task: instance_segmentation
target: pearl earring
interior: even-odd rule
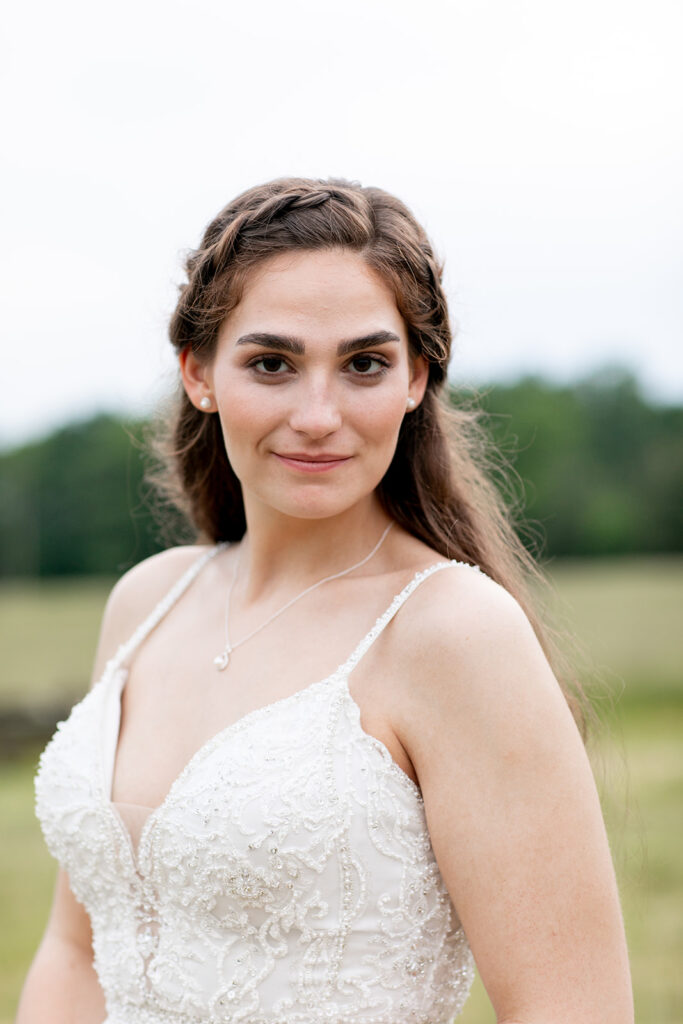
[[[406,403],[406,407],[407,411],[411,411],[415,409],[416,405],[416,400],[412,396],[408,396]]]
[[[211,398],[205,395],[201,399],[199,404],[202,410],[207,411],[212,408],[212,403]]]

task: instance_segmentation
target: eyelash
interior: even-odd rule
[[[351,366],[354,362],[362,360],[378,363],[380,368],[372,372],[363,373],[356,371],[354,375],[358,377],[370,380],[377,380],[385,374],[391,365],[384,357],[377,354],[361,353],[352,357],[347,365]],[[279,363],[289,365],[284,358],[276,354],[260,355],[247,364],[248,368],[254,371],[256,375],[262,378],[269,378],[276,380],[285,375],[281,373],[271,373],[261,369],[257,369],[258,365],[268,360],[275,360]]]

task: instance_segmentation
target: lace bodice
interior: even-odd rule
[[[96,967],[107,1003],[107,1024],[299,1024],[444,1024],[460,1012],[474,975],[472,956],[432,852],[420,790],[393,760],[385,745],[365,732],[347,682],[353,668],[411,593],[431,574],[459,563],[440,562],[414,577],[348,659],[331,676],[249,714],[225,728],[199,750],[176,779],[163,803],[147,816],[135,844],[110,798],[120,719],[120,697],[130,655],[215,552],[213,548],[198,561],[107,667],[102,678],[59,727],[42,755],[36,781],[37,811],[49,849],[69,874],[72,890],[91,918]]]

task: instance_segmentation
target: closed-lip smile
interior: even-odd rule
[[[317,453],[313,454],[302,452],[286,453],[272,452],[278,459],[288,465],[306,472],[319,472],[332,469],[348,461],[351,456],[334,453]]]
[[[333,453],[314,453],[316,454],[293,452],[287,452],[283,453],[275,453],[284,458],[294,459],[299,461],[316,462],[325,462],[340,461],[350,457],[349,456]]]

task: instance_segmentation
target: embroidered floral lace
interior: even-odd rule
[[[42,756],[36,780],[37,811],[50,851],[69,874],[72,890],[91,917],[96,968],[106,998],[107,1024],[417,1024],[443,1024],[453,1020],[466,999],[473,976],[472,955],[437,866],[428,836],[421,794],[381,742],[365,732],[347,682],[353,668],[411,593],[432,573],[459,563],[441,562],[418,574],[394,601],[344,665],[326,679],[249,714],[224,729],[200,749],[177,778],[163,803],[146,818],[136,847],[110,798],[126,660],[218,549],[212,549],[197,562],[109,664],[102,678],[61,724]]]

